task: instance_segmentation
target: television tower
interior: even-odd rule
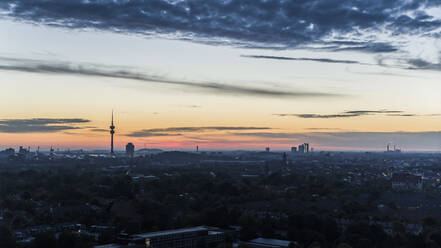
[[[114,129],[115,129],[113,117],[113,109],[112,111],[112,117],[110,129],[111,139],[111,155],[114,155],[114,133],[115,133]]]

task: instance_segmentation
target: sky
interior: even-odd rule
[[[273,149],[286,150],[305,142],[317,150],[384,150],[389,142],[406,151],[441,151],[441,1],[396,1],[302,0],[233,0],[215,1],[193,0],[38,0],[0,1],[0,148],[24,146],[67,149],[108,149],[110,140],[109,128],[112,109],[115,114],[115,142],[117,149],[124,149],[126,142],[133,142],[137,148],[159,148],[172,150],[193,149],[198,145],[200,150],[237,149],[263,150],[267,145]]]

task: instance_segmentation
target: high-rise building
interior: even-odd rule
[[[112,116],[110,129],[111,139],[111,147],[110,151],[111,155],[114,155],[114,132],[115,134],[114,128],[115,130],[113,115],[113,109],[112,111]]]
[[[128,143],[126,146],[126,152],[127,156],[132,158],[134,157],[135,147],[133,143]]]
[[[291,152],[297,152],[297,147],[291,147]]]
[[[304,152],[307,153],[309,152],[309,143],[305,143],[303,144],[304,146]]]
[[[266,147],[265,150],[266,152],[270,152],[270,147]]]
[[[298,152],[300,153],[304,153],[305,149],[304,145],[302,144],[298,146]]]

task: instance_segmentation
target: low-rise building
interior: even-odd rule
[[[131,235],[124,237],[120,237],[120,240],[125,243],[132,244],[144,244],[146,248],[192,248],[213,247],[225,241],[225,234],[218,228],[202,226],[196,226],[198,227],[185,228],[140,234]]]
[[[288,240],[271,239],[261,238],[257,238],[246,242],[241,242],[241,247],[250,248],[287,248],[296,247],[296,246],[295,242],[287,241]]]

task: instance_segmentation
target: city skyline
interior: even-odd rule
[[[347,1],[334,2],[336,14],[323,18],[319,10],[326,7],[329,1],[317,1],[315,7],[307,4],[292,6],[282,1],[261,1],[254,4],[242,3],[242,7],[250,11],[244,17],[236,0],[220,4],[191,1],[164,1],[157,5],[134,0],[135,6],[124,4],[110,5],[100,13],[91,14],[96,3],[73,1],[70,5],[55,1],[28,3],[24,1],[0,3],[0,103],[3,107],[0,113],[0,147],[37,146],[48,149],[52,146],[62,148],[109,149],[109,113],[114,108],[116,117],[115,149],[121,150],[131,141],[137,148],[192,149],[198,145],[202,149],[239,149],[262,150],[268,145],[272,149],[289,150],[291,146],[307,142],[317,150],[383,150],[390,141],[406,151],[441,151],[441,87],[439,83],[441,44],[439,40],[441,16],[439,5],[428,3],[363,3]],[[158,15],[141,14],[147,8]],[[117,9],[126,15],[114,15]],[[222,19],[227,8],[230,14]],[[304,15],[298,9],[310,14]]]

